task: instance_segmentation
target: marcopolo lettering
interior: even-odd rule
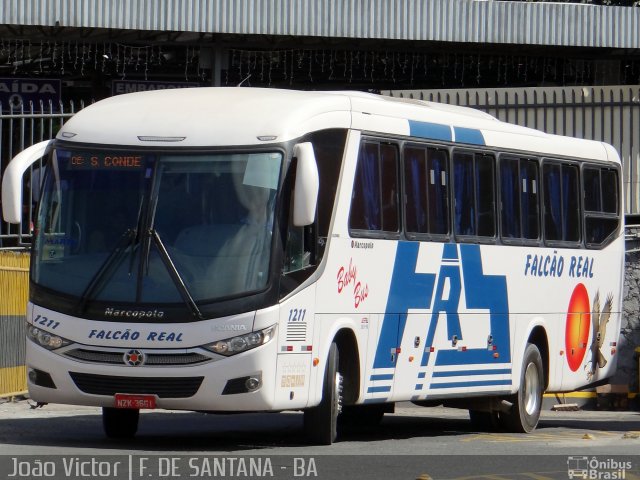
[[[359,249],[373,249],[374,247],[374,242],[365,242],[356,240],[352,240],[351,245],[352,248]]]
[[[164,317],[164,311],[156,310],[120,310],[112,308],[106,308],[104,314],[104,315],[108,317],[125,318],[155,318],[159,319]]]

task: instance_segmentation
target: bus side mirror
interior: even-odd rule
[[[293,212],[293,225],[300,227],[309,225],[313,223],[315,219],[319,186],[319,177],[318,170],[312,144],[308,142],[295,145],[293,154],[297,159]]]
[[[4,173],[1,190],[3,216],[6,222],[16,224],[21,223],[22,219],[23,189],[23,176],[25,171],[34,163],[42,157],[52,140],[47,140],[28,147],[13,158],[8,165]]]

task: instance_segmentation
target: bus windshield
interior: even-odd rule
[[[57,292],[78,298],[81,305],[91,301],[157,303],[192,303],[210,301],[259,291],[267,286],[275,203],[282,160],[281,152],[239,153],[178,153],[56,149],[52,155],[45,181],[38,216],[32,279],[36,284]]]

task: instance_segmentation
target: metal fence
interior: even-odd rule
[[[542,130],[548,133],[602,141],[612,144],[621,155],[625,188],[625,214],[640,214],[640,86],[608,86],[604,87],[572,87],[458,90],[417,90],[387,91],[381,93],[397,97],[411,98],[472,107],[485,111],[504,121]]]
[[[604,87],[569,87],[500,89],[422,90],[383,91],[386,95],[427,100],[451,104],[471,106],[488,112],[501,120],[557,134],[603,141],[612,144],[621,155],[625,185],[625,208],[627,214],[640,214],[640,86],[608,86]],[[85,105],[41,104],[6,110],[0,103],[0,175],[11,158],[25,148],[42,140],[53,138],[63,123]],[[14,246],[30,238],[34,204],[27,199],[32,198],[32,184],[37,176],[32,172],[41,166],[36,164],[25,176],[25,201],[23,223],[19,226],[12,226],[0,220],[0,247]]]
[[[11,158],[24,149],[34,144],[54,137],[65,121],[85,105],[76,106],[72,101],[66,106],[62,103],[57,104],[41,102],[37,104],[22,105],[19,109],[12,106],[0,104],[0,177]],[[12,225],[0,220],[0,247],[10,247],[18,245],[30,237],[33,216],[34,202],[25,201],[22,225]],[[40,176],[34,176],[32,171],[41,168],[42,164],[35,164],[25,176],[24,185],[25,199],[32,198],[32,181],[39,181]]]

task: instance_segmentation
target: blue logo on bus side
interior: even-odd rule
[[[506,276],[483,274],[480,246],[463,244],[445,244],[439,273],[416,273],[419,242],[399,242],[389,294],[373,368],[392,368],[396,366],[389,352],[401,344],[409,309],[431,309],[432,313],[426,334],[425,347],[421,365],[426,366],[428,362],[437,324],[440,314],[444,314],[447,320],[447,335],[450,340],[455,335],[460,341],[464,338],[460,325],[459,312],[461,293],[464,287],[467,309],[482,309],[489,310],[491,336],[500,353],[500,363],[510,363],[510,343],[507,287]],[[457,365],[495,363],[494,351],[487,348],[477,348],[462,352],[455,349],[438,350],[435,365]],[[449,279],[449,292],[445,296],[445,286]],[[464,284],[459,273],[462,268]]]

